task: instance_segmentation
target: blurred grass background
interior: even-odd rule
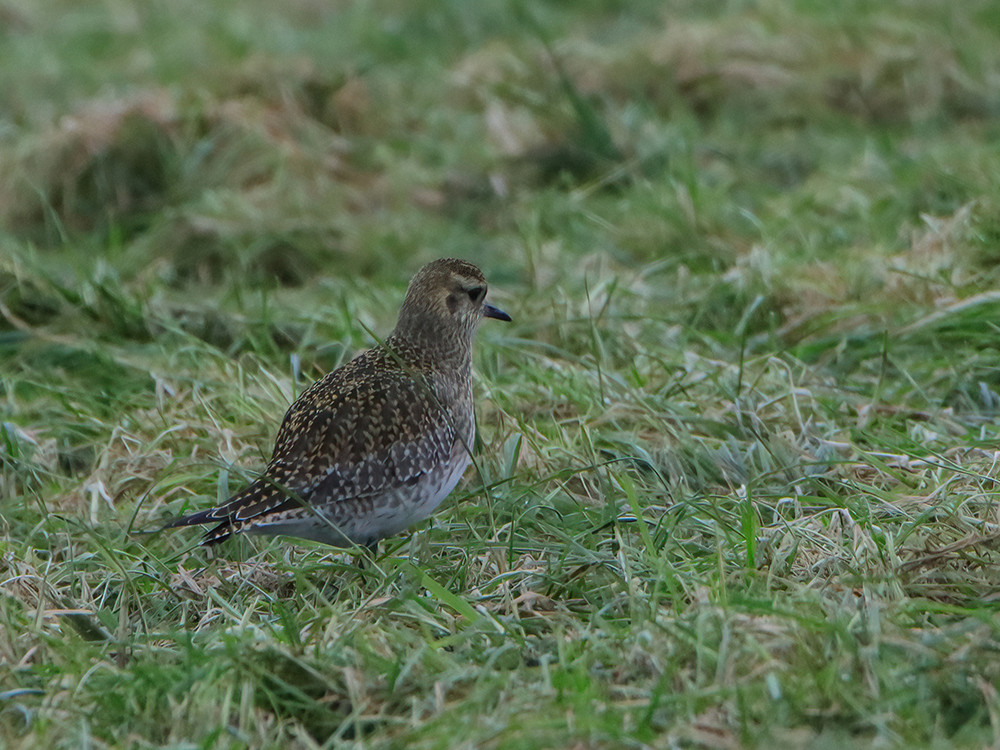
[[[1000,742],[997,604],[997,467],[1000,211],[1000,6],[988,0],[619,2],[214,2],[38,2],[0,3],[0,741],[4,747],[705,747],[988,747]],[[206,553],[193,533],[133,534],[224,497],[263,465],[283,409],[308,383],[391,329],[408,278],[424,262],[449,255],[478,262],[514,326],[484,325],[477,344],[478,466],[430,523],[385,544],[377,565],[363,570],[319,545],[247,538]]]

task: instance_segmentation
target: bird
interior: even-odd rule
[[[277,433],[272,455],[260,477],[222,504],[172,520],[162,529],[211,524],[201,542],[212,546],[240,532],[297,537],[343,548],[358,546],[375,550],[380,540],[399,533],[430,516],[457,485],[469,464],[475,427],[472,387],[472,342],[484,317],[510,322],[509,314],[486,302],[487,282],[482,272],[474,263],[447,257],[424,265],[410,281],[394,330],[385,339],[312,384],[289,407]]]

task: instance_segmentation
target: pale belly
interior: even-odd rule
[[[363,498],[338,502],[331,508],[314,507],[315,511],[256,525],[248,529],[252,533],[271,535],[288,535],[318,541],[335,546],[368,545],[398,533],[430,516],[458,484],[471,461],[471,457],[463,444],[457,444],[449,462],[436,467],[412,484],[400,487],[377,497]]]
[[[464,457],[454,461],[450,466],[443,467],[427,476],[425,483],[419,483],[400,493],[398,498],[374,509],[370,519],[370,527],[379,539],[394,535],[429,517],[458,484],[471,460],[465,451]]]

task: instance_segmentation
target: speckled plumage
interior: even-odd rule
[[[168,527],[216,523],[205,535],[205,543],[216,543],[239,531],[297,536],[340,546],[371,545],[429,516],[458,482],[469,462],[474,425],[471,379],[471,344],[483,316],[511,320],[505,313],[485,303],[486,282],[480,270],[469,262],[444,258],[424,266],[411,281],[394,332],[381,343],[314,383],[288,409],[277,436],[273,454],[262,476],[223,505],[172,521]]]

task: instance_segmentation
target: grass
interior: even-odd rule
[[[317,3],[88,4],[57,1],[0,5],[0,746],[13,747],[705,748],[992,747],[1000,743],[997,484],[1000,135],[1000,18],[992,2],[726,2],[526,4],[374,1],[333,8]],[[223,499],[263,465],[282,410],[310,382],[390,330],[408,277],[426,260],[455,254],[481,264],[514,325],[484,324],[477,345],[477,467],[430,522],[385,543],[369,566],[317,544],[247,538],[205,551],[192,531],[142,535],[170,517]]]

